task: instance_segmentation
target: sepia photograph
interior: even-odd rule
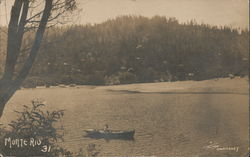
[[[250,146],[249,103],[249,0],[0,0],[0,157],[249,157]]]

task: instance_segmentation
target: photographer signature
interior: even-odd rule
[[[217,143],[213,143],[211,140],[209,143],[209,145],[202,147],[205,149],[210,149],[218,151],[233,151],[238,152],[239,151],[239,147],[237,146],[221,146]]]

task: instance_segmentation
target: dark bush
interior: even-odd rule
[[[21,157],[32,156],[38,156],[55,157],[63,155],[67,157],[71,157],[72,153],[61,147],[56,144],[57,141],[63,140],[63,127],[59,127],[54,124],[60,120],[60,119],[64,114],[63,110],[54,111],[48,112],[50,111],[43,111],[44,104],[39,101],[32,101],[32,105],[33,106],[29,107],[25,105],[23,111],[19,112],[20,111],[15,111],[18,115],[17,120],[13,121],[9,124],[10,129],[6,130],[2,129],[1,132],[1,142],[0,146],[1,150],[0,150],[4,155]],[[15,141],[16,139],[16,144],[19,143],[19,146],[9,142],[10,141]],[[24,144],[23,140],[27,140],[26,145]]]
[[[28,106],[24,105],[22,111],[15,111],[18,115],[17,119],[9,124],[9,130],[0,125],[0,153],[5,156],[10,156],[23,157],[34,156],[57,157],[96,157],[100,151],[95,144],[89,144],[85,152],[81,148],[79,152],[73,153],[58,145],[58,142],[64,142],[63,135],[64,137],[64,130],[63,126],[59,126],[58,122],[64,115],[64,110],[50,111],[44,109],[46,105],[39,100],[32,101],[32,106]],[[24,144],[23,140],[26,140],[27,145]],[[9,140],[16,143],[10,143]],[[19,146],[16,144],[19,143]]]

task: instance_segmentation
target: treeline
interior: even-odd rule
[[[84,84],[103,85],[166,81],[189,80],[201,80],[221,77],[236,76],[243,76],[248,75],[249,53],[249,31],[238,30],[227,27],[219,27],[202,24],[197,24],[194,20],[181,25],[176,19],[157,16],[150,18],[134,16],[123,16],[112,20],[109,20],[101,24],[92,25],[76,26],[58,27],[47,30],[39,55],[29,77],[26,81],[26,84],[42,85],[71,84]],[[29,43],[33,41],[29,34],[23,43],[23,48],[28,47]],[[20,66],[23,60],[20,60]]]

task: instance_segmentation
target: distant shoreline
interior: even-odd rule
[[[112,92],[127,93],[132,93],[151,94],[155,93],[160,94],[212,94],[234,94],[249,95],[249,85],[247,76],[243,78],[237,77],[232,79],[228,78],[222,78],[214,79],[199,81],[180,81],[170,82],[148,83],[137,83],[133,84],[111,85],[102,86],[86,85],[65,85],[61,84],[57,86],[46,87],[44,86],[38,86],[35,88],[21,88],[21,90],[47,89],[80,89],[85,88],[89,89],[104,90]]]

